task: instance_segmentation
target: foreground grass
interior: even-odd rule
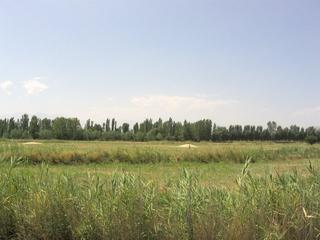
[[[200,173],[206,174],[206,170],[198,165],[187,165],[172,177],[161,183],[143,175],[137,166],[121,165],[122,171],[111,165],[111,174],[105,174],[106,166],[99,172],[95,166],[78,166],[81,172],[77,172],[74,166],[63,168],[59,166],[52,167],[44,164],[35,168],[19,165],[21,158],[12,158],[11,165],[3,164],[0,171],[0,239],[318,239],[320,231],[320,173],[315,166],[306,165],[304,171],[291,170],[291,173],[257,174],[256,170],[262,170],[263,165],[255,164],[239,169],[239,164],[233,164],[239,171],[231,176],[237,184],[231,189],[217,187],[214,183],[206,184],[207,177],[202,178]],[[236,169],[228,170],[231,165],[215,164],[202,164],[212,170],[216,167],[230,173]],[[159,168],[170,169],[176,166],[163,164]],[[152,173],[152,167],[148,165],[144,169]]]

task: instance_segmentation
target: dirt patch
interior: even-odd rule
[[[197,146],[190,144],[184,144],[179,146],[181,148],[199,148]]]
[[[25,145],[40,145],[43,143],[37,142],[26,142],[21,144]]]

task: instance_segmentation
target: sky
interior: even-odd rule
[[[314,0],[116,0],[0,0],[0,117],[19,117],[22,113],[35,114],[41,117],[78,117],[83,121],[90,118],[98,122],[114,117],[119,121],[132,123],[150,117],[154,119],[172,117],[176,120],[193,121],[208,117],[221,126],[233,124],[254,124],[265,125],[271,119],[284,126],[295,124],[302,126],[320,126],[320,0]]]

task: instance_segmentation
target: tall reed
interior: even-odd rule
[[[247,163],[238,180],[238,188],[233,190],[201,185],[194,174],[190,174],[186,169],[178,180],[170,180],[163,186],[153,182],[149,182],[138,175],[133,175],[122,173],[115,173],[110,177],[103,177],[89,173],[85,176],[69,173],[59,174],[51,172],[48,164],[41,164],[37,175],[27,169],[20,158],[12,158],[10,165],[2,164],[0,172],[0,239],[298,239],[318,239],[320,232],[320,172],[309,165],[309,175],[300,177],[296,172],[280,175],[271,175],[258,178],[250,175],[250,167]]]

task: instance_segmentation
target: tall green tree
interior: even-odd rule
[[[109,117],[106,121],[106,132],[109,132],[111,130],[110,125],[110,120]]]
[[[125,133],[129,132],[129,124],[127,123],[123,123],[122,126],[122,132]]]
[[[20,125],[22,130],[24,131],[28,131],[29,125],[29,118],[28,114],[23,114],[20,121]]]
[[[111,131],[116,131],[116,120],[113,118],[111,122]]]
[[[30,124],[29,131],[32,138],[35,139],[39,138],[40,127],[40,123],[39,119],[35,116],[32,116],[31,121],[30,119]]]
[[[133,128],[134,134],[137,134],[139,131],[139,124],[137,123],[135,123]]]

